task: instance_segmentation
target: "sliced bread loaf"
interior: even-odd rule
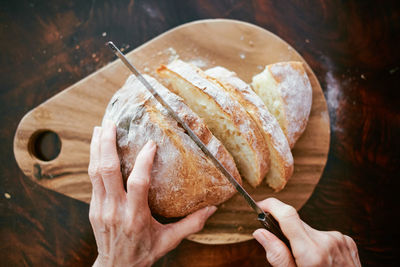
[[[153,165],[151,184],[149,191],[149,205],[153,213],[166,217],[180,217],[188,214],[207,205],[216,205],[225,201],[233,195],[236,191],[226,178],[205,155],[177,123],[134,76],[130,76],[123,87],[117,91],[110,101],[105,113],[104,118],[110,119],[117,124],[117,143],[118,153],[121,160],[121,169],[125,182],[133,168],[136,157],[143,145],[150,139],[157,143],[157,151]],[[201,119],[183,103],[182,99],[171,92],[150,76],[144,76],[147,80],[199,137],[213,154],[240,183],[241,178],[236,168],[233,158],[217,138],[213,136]]]
[[[287,139],[274,116],[272,116],[263,102],[251,88],[248,84],[243,81],[233,72],[221,67],[215,67],[205,71],[206,74],[210,76],[209,79],[223,86],[225,90],[240,103],[255,122],[262,133],[268,145],[271,163],[269,172],[266,177],[267,184],[276,191],[283,189],[293,172],[293,158]]]
[[[182,97],[187,105],[201,117],[206,123],[215,136],[221,141],[233,156],[240,172],[243,178],[247,180],[252,186],[257,186],[265,176],[269,169],[269,153],[267,145],[262,135],[257,126],[251,119],[241,105],[235,100],[220,86],[208,80],[206,74],[200,69],[192,65],[176,59],[167,66],[161,66],[157,71],[159,75],[165,78],[170,84],[171,90]]]
[[[270,111],[277,119],[289,142],[290,147],[292,148],[305,129],[307,124],[312,102],[312,88],[302,62],[281,62],[276,64],[267,65],[264,71],[254,76],[252,82],[253,90],[258,94]]]

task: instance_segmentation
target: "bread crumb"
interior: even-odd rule
[[[249,44],[252,48],[254,46],[254,42],[250,40],[249,43]]]
[[[4,192],[4,197],[7,199],[11,199],[11,195],[10,194],[6,192],[5,194]]]
[[[239,55],[241,59],[245,59],[246,57],[247,56],[243,53],[239,53],[241,54]]]
[[[239,226],[237,229],[237,231],[240,231],[238,232],[243,231],[244,227],[243,229],[243,226]]]
[[[194,65],[199,68],[203,68],[207,66],[207,63],[204,61],[200,59],[196,59],[189,61],[189,63]]]
[[[169,54],[170,55],[168,60],[169,62],[169,63],[179,58],[179,57],[175,49],[171,47],[168,48],[164,50],[165,52],[165,54]]]

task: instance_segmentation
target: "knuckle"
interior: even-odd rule
[[[335,248],[341,246],[341,245],[345,245],[346,240],[344,236],[344,235],[337,231],[330,231],[328,237],[329,235],[328,241],[327,241],[331,248]]]
[[[295,208],[289,205],[285,205],[281,210],[281,215],[283,219],[286,219],[297,218],[298,216],[297,212]]]
[[[119,209],[119,203],[114,199],[110,197],[108,197],[106,201],[106,205],[104,208],[102,216],[102,220],[106,225],[110,226],[114,226],[120,223],[121,220],[120,219],[119,214],[120,216]]]
[[[93,225],[93,223],[97,223],[101,222],[99,214],[99,212],[98,212],[93,208],[92,207],[89,211],[89,220]]]
[[[89,212],[89,219],[91,222],[95,222],[96,221],[96,217],[93,211],[91,209]]]
[[[196,225],[196,230],[199,231],[203,229],[205,222],[206,221],[201,220],[197,220]]]
[[[357,250],[357,246],[354,240],[349,236],[345,235],[344,237],[348,245],[351,250]]]
[[[100,169],[102,174],[112,174],[117,172],[120,168],[120,163],[114,160],[110,160],[102,162]]]
[[[333,237],[338,240],[342,240],[344,239],[344,235],[341,233],[337,231],[332,231],[330,232]]]
[[[90,177],[93,177],[98,175],[98,168],[97,164],[95,164],[91,162],[89,165],[88,169],[88,173]]]
[[[192,220],[191,227],[191,228],[193,232],[197,232],[201,230],[202,230],[203,226],[204,228],[205,221],[202,220],[197,218],[198,219]]]
[[[104,214],[103,219],[104,223],[109,226],[113,226],[118,225],[120,220],[115,212],[109,211]]]
[[[131,177],[128,178],[127,185],[128,190],[134,190],[138,187],[148,186],[149,184],[149,182],[147,178],[146,180],[144,176],[143,178],[138,177],[134,174],[132,174]]]

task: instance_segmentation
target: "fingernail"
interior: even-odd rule
[[[105,119],[103,122],[102,126],[108,129],[109,128],[110,128],[114,125],[113,121],[109,120],[110,119]]]
[[[100,134],[101,127],[97,126],[95,128],[94,126],[93,133],[93,137],[96,137],[97,138]]]
[[[211,216],[217,209],[217,207],[215,206],[208,206],[207,209],[206,216],[207,218]]]
[[[143,148],[149,150],[153,149],[154,147],[155,149],[155,145],[156,145],[154,141],[153,140],[149,140],[145,145]]]

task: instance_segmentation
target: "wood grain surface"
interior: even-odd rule
[[[0,82],[0,118],[1,122],[0,155],[0,254],[2,266],[90,266],[97,255],[97,249],[88,219],[88,205],[39,186],[23,175],[15,161],[13,153],[13,140],[18,123],[28,111],[112,61],[113,57],[104,46],[105,40],[112,39],[129,52],[149,40],[174,27],[195,20],[209,18],[230,18],[251,22],[278,35],[300,53],[314,71],[320,82],[328,103],[331,131],[330,151],[324,172],[312,195],[299,212],[302,219],[315,228],[323,230],[337,230],[353,237],[357,244],[363,266],[397,266],[399,261],[400,216],[398,195],[400,166],[400,105],[399,101],[400,63],[400,10],[398,1],[385,1],[378,4],[374,1],[247,1],[243,0],[223,1],[180,1],[130,0],[67,1],[22,0],[18,1],[1,1],[0,6]],[[175,249],[157,262],[155,266],[266,266],[265,253],[255,240],[228,245],[205,245],[185,240]]]
[[[201,20],[183,25],[173,29],[148,42],[126,55],[143,72],[156,77],[155,70],[162,64],[166,64],[178,56],[183,60],[208,68],[216,66],[223,66],[234,71],[247,82],[251,82],[251,77],[262,71],[265,65],[283,61],[304,61],[313,90],[313,102],[307,127],[293,150],[295,166],[293,175],[283,191],[276,193],[264,183],[255,189],[245,183],[246,190],[258,201],[272,196],[300,209],[310,196],[319,180],[326,162],[329,148],[329,117],[325,99],[317,79],[307,64],[295,50],[277,36],[255,25],[234,20],[217,19],[215,20]],[[112,96],[125,82],[130,73],[120,60],[117,60],[73,85],[32,110],[21,121],[16,132],[14,142],[14,151],[17,162],[23,172],[35,182],[47,188],[88,203],[90,202],[92,188],[87,172],[89,161],[89,151],[91,135],[93,127],[100,124],[106,107]],[[218,210],[207,222],[203,230],[188,237],[189,240],[207,244],[226,244],[240,242],[252,239],[252,232],[260,226],[255,214],[241,196],[238,194],[220,206]],[[45,161],[35,156],[34,151],[37,133],[50,129],[59,136],[61,143],[61,151],[54,160]]]

